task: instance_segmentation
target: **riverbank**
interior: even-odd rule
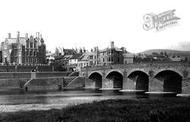
[[[190,98],[183,98],[177,97],[179,98],[150,99],[125,100],[108,100],[97,102],[81,104],[81,105],[72,106],[61,109],[54,109],[46,111],[30,111],[24,112],[4,113],[0,114],[0,121],[5,122],[47,122],[72,121],[85,122],[83,121],[90,122],[95,121],[99,122],[112,121],[118,121],[118,122],[122,121],[126,122],[127,121],[131,122],[135,121],[154,122],[169,121],[173,122],[190,121]]]

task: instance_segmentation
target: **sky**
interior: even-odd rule
[[[35,35],[36,32],[41,32],[44,39],[48,50],[55,51],[55,47],[74,48],[84,47],[89,50],[97,45],[101,50],[109,46],[111,41],[115,41],[115,46],[120,47],[125,47],[130,52],[135,53],[150,49],[163,49],[167,48],[169,49],[190,50],[190,33],[189,29],[190,25],[190,15],[189,13],[190,9],[188,0],[133,0],[129,1],[125,0],[0,0],[0,41],[2,42],[7,36],[9,32],[12,33],[12,37],[16,37],[17,31],[20,31],[22,37],[27,33]],[[175,9],[175,15],[181,19],[178,22],[175,26],[169,26],[161,31],[157,31],[154,29],[147,31],[143,29],[144,19],[143,21],[143,16],[150,13],[158,14],[171,9]]]

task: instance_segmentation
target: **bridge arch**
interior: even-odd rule
[[[139,68],[131,70],[130,71],[126,73],[128,74],[127,77],[132,73],[138,71],[140,71],[146,74],[147,75],[149,75],[148,72],[147,72],[143,69],[137,69]]]
[[[88,76],[89,78],[92,74],[96,73],[100,74],[102,77],[103,75],[101,71],[93,71],[89,73]]]
[[[106,77],[112,72],[116,72],[120,73],[123,77],[123,72],[121,70],[117,69],[111,69],[113,70],[109,70],[106,74],[105,77]]]
[[[95,88],[102,88],[102,74],[98,72],[92,72],[89,76],[88,78],[93,81],[94,81],[95,85]]]
[[[111,80],[113,83],[113,88],[122,88],[123,84],[123,74],[119,71],[113,71],[109,72],[106,76],[106,79]]]
[[[173,68],[163,68],[165,69],[161,69],[156,71],[155,70],[154,77],[159,73],[163,71],[167,71],[166,70],[175,72],[179,74],[181,76],[183,76],[182,72],[179,71]]]
[[[139,70],[135,70],[137,71],[130,72],[130,73],[127,77],[132,80],[135,81],[136,85],[135,88],[136,86],[136,90],[139,90],[148,91],[149,87],[149,76],[146,72]]]
[[[183,75],[182,77],[181,73],[178,72],[174,70],[165,69],[167,70],[162,70],[155,75],[154,78],[159,79],[157,80],[163,81],[163,91],[166,92],[170,92],[181,93],[182,91],[182,81]]]

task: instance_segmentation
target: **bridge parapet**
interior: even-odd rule
[[[126,64],[110,65],[106,66],[102,66],[88,67],[82,69],[81,71],[84,72],[87,70],[90,71],[105,70],[110,69],[121,69],[126,68],[124,69],[140,68],[157,68],[157,69],[165,67],[166,68],[173,68],[177,67],[184,68],[190,67],[190,64],[189,63],[175,62],[169,62],[167,63],[142,63]]]

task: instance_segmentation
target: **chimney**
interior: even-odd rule
[[[42,39],[42,34],[39,34],[39,38]]]
[[[21,42],[20,41],[20,32],[18,30],[17,35],[17,43]]]
[[[114,47],[114,41],[111,41],[111,49],[115,48]]]
[[[8,37],[10,40],[11,36],[11,33],[8,33]]]
[[[18,30],[17,35],[18,40],[20,37],[20,32]]]
[[[39,38],[40,34],[39,32],[36,32],[36,38]]]
[[[94,47],[94,51],[97,52],[98,51],[98,47],[96,47],[98,46]]]

